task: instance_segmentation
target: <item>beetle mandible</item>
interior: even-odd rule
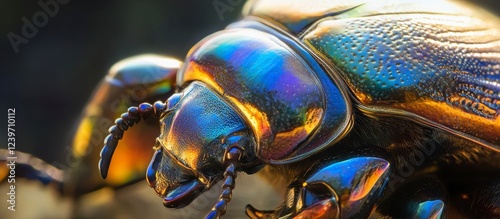
[[[437,218],[454,214],[499,216],[500,198],[494,194],[500,192],[500,26],[497,18],[475,7],[462,3],[443,1],[318,1],[253,0],[246,3],[243,20],[232,24],[228,28],[207,37],[193,47],[176,75],[177,93],[153,104],[146,103],[130,108],[111,128],[102,150],[99,165],[102,177],[106,178],[114,150],[127,129],[142,119],[153,117],[160,120],[161,132],[154,146],[155,153],[147,170],[146,177],[149,184],[169,208],[183,207],[218,181],[224,180],[222,195],[206,218],[217,218],[225,213],[238,171],[257,173],[264,167],[268,177],[279,178],[288,189],[286,201],[274,211],[260,211],[249,206],[246,213],[253,218],[281,217],[290,218],[353,218],[379,216]],[[471,205],[472,212],[452,209],[459,205]],[[387,207],[400,204],[403,208]]]

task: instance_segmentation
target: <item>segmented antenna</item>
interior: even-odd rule
[[[161,101],[157,101],[152,105],[148,103],[143,103],[136,107],[132,107],[128,108],[127,112],[122,114],[121,117],[115,120],[115,125],[109,128],[109,135],[105,138],[104,142],[104,146],[100,154],[101,160],[100,158],[99,165],[100,173],[102,178],[106,180],[108,171],[112,156],[117,146],[119,140],[122,139],[124,132],[130,127],[138,123],[141,119],[145,120],[152,116],[155,118],[159,118],[166,109],[167,105]]]
[[[222,191],[218,202],[214,206],[210,212],[206,215],[205,219],[218,219],[226,213],[227,208],[227,204],[231,201],[232,195],[232,191],[235,187],[235,180],[237,175],[237,171],[241,163],[241,159],[243,152],[241,148],[236,147],[232,147],[226,154],[225,163],[227,167],[224,173],[224,182],[222,186]]]

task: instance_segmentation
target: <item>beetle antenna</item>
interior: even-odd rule
[[[141,119],[145,120],[152,116],[155,118],[159,118],[166,109],[166,104],[160,101],[157,101],[152,105],[148,103],[143,103],[136,107],[132,107],[128,108],[127,112],[122,114],[121,117],[115,120],[115,125],[109,128],[109,135],[105,138],[104,142],[104,146],[100,154],[101,160],[100,158],[99,165],[100,173],[102,178],[106,179],[112,156],[117,146],[119,140],[122,139],[124,132],[130,127],[138,123]]]
[[[218,201],[214,206],[210,212],[206,215],[205,219],[217,219],[226,213],[227,205],[231,200],[232,196],[232,191],[235,187],[235,180],[237,175],[237,171],[241,163],[241,159],[243,154],[243,150],[238,147],[232,147],[226,152],[225,161],[227,167],[224,173],[224,182],[222,186],[222,191]]]

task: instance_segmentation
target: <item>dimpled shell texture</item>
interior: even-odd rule
[[[340,74],[352,94],[356,106],[365,113],[376,115],[397,115],[438,128],[495,150],[500,151],[500,20],[487,12],[462,2],[438,1],[334,1],[312,0],[308,1],[257,0],[246,3],[243,15],[254,17],[258,17],[297,37],[302,43],[334,70],[331,74]]]

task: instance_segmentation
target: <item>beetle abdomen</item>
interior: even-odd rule
[[[442,129],[448,128],[461,134],[468,134],[496,145],[500,145],[500,99],[499,73],[500,63],[500,31],[480,20],[463,16],[431,15],[383,15],[367,18],[323,21],[311,32],[304,36],[305,42],[327,58],[332,65],[336,66],[359,102],[369,111],[403,115],[436,126],[443,125]]]

